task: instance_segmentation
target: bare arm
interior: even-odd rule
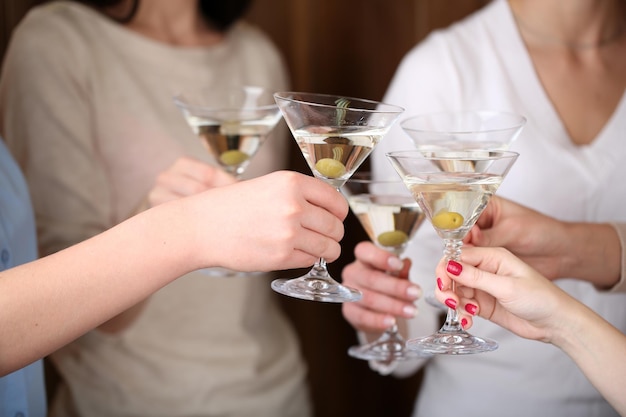
[[[113,316],[136,304],[152,293],[183,274],[202,267],[217,266],[252,271],[266,271],[310,266],[320,256],[334,261],[340,254],[339,242],[343,235],[343,221],[348,209],[344,198],[333,188],[311,177],[291,172],[279,172],[229,186],[216,188],[194,196],[165,203],[138,215],[93,238],[39,260],[0,273],[0,375],[9,373],[57,349]]]
[[[148,195],[133,214],[136,214],[149,208],[180,198],[197,194],[212,188],[235,183],[235,178],[227,174],[221,169],[189,157],[180,157],[167,169],[158,175],[153,186]],[[138,318],[147,302],[147,297],[99,326],[99,330],[109,333],[119,332],[127,328]]]
[[[572,299],[570,309],[563,309],[563,314],[567,316],[559,330],[555,333],[552,343],[559,347],[573,359],[590,381],[622,416],[626,416],[626,398],[622,389],[626,383],[626,365],[623,360],[626,356],[626,336],[600,316],[584,305]]]
[[[597,314],[543,277],[535,270],[503,248],[466,248],[462,256],[462,262],[452,266],[441,261],[437,269],[437,275],[442,281],[436,297],[442,302],[452,297],[456,301],[464,328],[470,328],[475,314],[488,319],[522,337],[555,344],[573,359],[590,381],[621,415],[626,415],[626,400],[622,388],[626,381],[626,336]],[[458,283],[457,294],[451,291],[451,279]]]

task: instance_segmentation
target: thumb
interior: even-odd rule
[[[512,287],[513,279],[524,273],[525,264],[504,248],[490,248],[468,247],[463,252],[461,256],[461,261],[458,266],[452,265],[447,268],[448,275],[458,283],[465,286],[486,292],[497,298],[505,297],[509,295]]]
[[[463,241],[464,245],[469,245],[483,247],[492,247],[503,246],[497,242],[499,241],[493,239],[494,234],[492,229],[482,229],[478,226],[474,225]]]

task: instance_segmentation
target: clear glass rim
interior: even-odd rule
[[[210,91],[213,87],[205,87],[191,92],[178,92],[173,96],[173,100],[176,106],[190,111],[194,110],[198,112],[223,112],[246,111],[279,111],[278,104],[270,102],[259,106],[246,107],[230,106],[225,107],[219,106],[211,106],[195,103],[189,98],[193,95],[199,96],[206,91]],[[271,91],[264,87],[252,85],[233,85],[233,89],[238,88],[243,90],[247,88],[252,88],[259,89],[269,97],[273,97],[273,93]]]
[[[504,111],[490,110],[470,110],[466,111],[447,111],[419,114],[405,118],[400,123],[401,128],[408,132],[423,133],[433,133],[457,135],[474,135],[478,133],[485,134],[504,131],[521,129],[527,122],[526,117],[516,113]],[[470,115],[477,115],[481,117],[487,117],[485,116],[495,117],[499,116],[506,117],[513,121],[512,123],[498,127],[487,129],[447,130],[425,129],[409,126],[419,120],[423,120],[455,116],[468,116]]]
[[[349,112],[382,113],[397,114],[402,113],[406,110],[399,106],[380,101],[360,98],[333,94],[315,93],[311,93],[295,91],[282,91],[273,94],[275,99],[317,107],[335,109],[339,108]],[[313,101],[314,97],[323,98],[334,101],[333,99],[344,99],[348,100],[353,104],[357,104],[357,107],[340,107],[335,104],[326,104]],[[359,107],[357,103],[365,103],[377,107],[371,109]],[[298,95],[304,98],[293,98]]]
[[[371,172],[364,171],[359,173],[358,171],[352,175],[346,182],[365,184],[377,183],[382,184],[403,184],[402,180],[398,175],[397,178],[390,176],[383,178],[371,178]],[[363,177],[367,176],[367,178]]]
[[[387,158],[404,159],[415,159],[415,158],[427,160],[493,160],[509,158],[516,158],[520,155],[518,152],[506,150],[402,150],[384,153]]]

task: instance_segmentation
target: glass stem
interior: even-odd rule
[[[462,240],[456,239],[444,239],[444,254],[447,260],[452,260],[459,261],[461,254],[461,248],[463,244]],[[462,332],[463,330],[460,324],[458,313],[456,309],[448,308],[447,313],[446,320],[440,331],[443,332]],[[455,281],[452,281],[452,291],[456,292],[456,285]]]
[[[326,260],[323,258],[319,258],[317,262],[314,264],[309,273],[310,276],[315,279],[329,280],[330,278],[328,273]]]
[[[398,334],[399,328],[398,330],[398,325],[394,323],[394,324],[390,326],[390,327],[385,330],[385,333],[393,335]]]
[[[320,268],[324,270],[328,269],[327,268],[326,262],[324,258],[319,258],[318,262],[315,265]]]
[[[313,281],[318,280],[328,281],[324,285],[328,285],[329,282],[333,281],[329,274],[327,267],[327,263],[324,258],[320,257],[316,263],[313,266],[308,274]],[[317,289],[322,290],[323,289],[318,281],[318,284],[314,284]],[[341,188],[335,187],[339,193]]]

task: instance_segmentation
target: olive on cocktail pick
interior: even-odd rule
[[[241,164],[246,161],[250,156],[244,152],[237,150],[229,150],[222,153],[219,158],[221,163],[228,166],[233,166]]]
[[[381,233],[377,236],[377,240],[380,245],[384,247],[398,247],[402,245],[408,241],[409,237],[405,232],[398,230],[392,230],[394,231],[389,231]]]
[[[315,168],[319,173],[325,177],[333,179],[338,178],[346,174],[346,168],[343,163],[335,159],[331,158],[322,158],[315,163]]]
[[[453,230],[458,228],[462,226],[464,221],[463,217],[460,213],[449,211],[441,211],[432,217],[432,225],[439,229],[449,230]]]

